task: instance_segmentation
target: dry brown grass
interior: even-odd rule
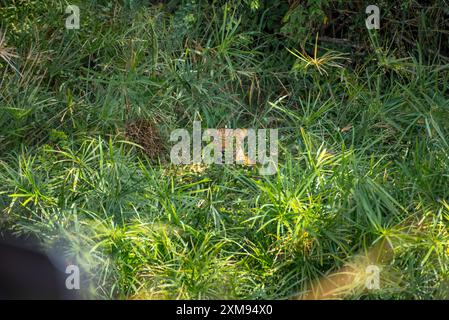
[[[158,130],[153,122],[148,120],[140,119],[139,120],[128,122],[125,127],[125,135],[128,140],[137,144],[142,147],[142,150],[150,159],[155,160],[162,157],[166,149],[162,139]]]
[[[6,32],[4,32],[0,31],[0,58],[6,62],[12,69],[19,73],[20,73],[13,64],[12,61],[13,58],[17,58],[19,57],[15,52],[15,48],[6,46]]]

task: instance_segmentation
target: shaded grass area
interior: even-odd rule
[[[197,27],[179,11],[170,14],[161,6],[126,6],[96,2],[81,2],[82,30],[65,30],[63,23],[64,1],[39,1],[16,7],[4,0],[2,30],[6,36],[0,45],[0,184],[1,229],[38,236],[47,250],[60,249],[69,261],[76,261],[83,269],[84,295],[103,298],[146,298],[209,299],[213,298],[274,299],[302,296],[310,282],[345,265],[351,258],[384,240],[392,246],[393,258],[382,264],[381,290],[365,291],[362,284],[348,290],[347,297],[375,299],[447,298],[449,240],[448,231],[449,207],[449,108],[447,59],[437,54],[429,58],[418,43],[412,53],[396,50],[390,41],[360,26],[367,44],[362,61],[354,62],[353,52],[346,47],[329,49],[315,38],[308,39],[306,50],[285,47],[277,35],[242,28],[237,11],[216,9]],[[241,166],[172,166],[169,162],[169,133],[176,128],[191,128],[193,120],[202,120],[203,127],[254,128],[279,128],[280,146],[279,171],[273,176],[259,176],[257,168]],[[309,63],[315,54],[322,59]],[[7,61],[6,53],[15,54]]]

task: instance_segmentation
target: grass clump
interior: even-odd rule
[[[82,265],[85,297],[135,299],[279,299],[304,297],[315,281],[330,273],[348,271],[356,273],[357,283],[344,287],[338,297],[372,299],[425,299],[447,297],[449,246],[449,114],[447,48],[422,39],[412,46],[407,39],[422,32],[430,18],[445,16],[435,5],[428,8],[412,19],[416,24],[404,28],[400,42],[393,33],[369,32],[364,27],[364,9],[340,31],[343,36],[359,29],[353,38],[335,41],[339,34],[325,23],[312,37],[306,33],[306,22],[296,36],[288,21],[300,21],[306,10],[314,10],[314,20],[333,13],[338,22],[344,13],[338,1],[306,6],[260,1],[186,2],[152,6],[138,1],[81,1],[82,23],[80,30],[65,30],[63,23],[65,1],[19,1],[0,1],[1,32],[0,37],[0,229],[38,236],[47,251],[60,250],[67,259]],[[274,176],[260,176],[255,166],[172,166],[169,162],[169,133],[176,128],[190,128],[198,118],[208,128],[279,128],[280,143],[279,169]],[[363,269],[368,260],[382,268],[380,290],[364,290]],[[435,38],[447,40],[446,25],[440,25]],[[411,14],[415,1],[405,3],[404,16]],[[389,25],[399,30],[398,21],[388,20]],[[308,21],[318,29],[318,20]],[[387,16],[399,9],[390,7]]]

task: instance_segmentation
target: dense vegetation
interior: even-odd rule
[[[76,1],[81,13],[81,29],[65,29],[65,8],[71,2],[56,0],[0,0],[0,228],[17,234],[38,236],[45,250],[62,252],[67,260],[82,265],[83,295],[101,298],[175,298],[198,299],[224,298],[255,299],[301,297],[311,281],[354,261],[355,257],[382,241],[388,243],[394,253],[392,258],[382,262],[381,289],[367,292],[359,282],[348,288],[346,298],[447,298],[449,274],[449,6],[447,1],[343,1],[333,0],[299,1],[264,0],[204,1]],[[260,176],[257,168],[246,166],[170,165],[170,132],[177,128],[191,128],[193,120],[201,120],[204,128],[279,128],[280,143],[279,171],[274,176]],[[367,30],[365,7],[373,3],[381,8],[381,30]]]

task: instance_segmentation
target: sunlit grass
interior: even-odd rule
[[[51,19],[52,28],[35,23],[47,37],[32,38],[25,31],[6,47],[5,33],[0,38],[0,77],[0,182],[1,228],[20,234],[31,233],[39,237],[47,251],[62,250],[66,259],[81,264],[90,289],[83,293],[90,297],[130,299],[277,299],[306,297],[312,285],[343,272],[351,272],[351,280],[331,289],[339,294],[333,298],[388,299],[416,299],[444,297],[449,265],[449,180],[448,69],[438,57],[429,64],[420,59],[420,50],[401,58],[392,48],[392,42],[372,41],[363,62],[351,67],[346,53],[329,50],[316,40],[307,46],[314,54],[273,46],[274,36],[245,30],[236,10],[214,10],[198,28],[168,15],[159,7],[138,7],[132,12],[118,4],[93,5],[84,18],[86,32],[65,31]],[[273,176],[260,176],[256,167],[200,165],[174,167],[168,160],[170,130],[191,127],[192,121],[200,119],[209,128],[278,128],[280,140],[279,170]],[[364,290],[364,268],[373,261],[382,267],[380,290]],[[389,244],[387,254],[376,261],[365,258],[383,243]],[[30,52],[45,53],[46,58],[26,62]]]

